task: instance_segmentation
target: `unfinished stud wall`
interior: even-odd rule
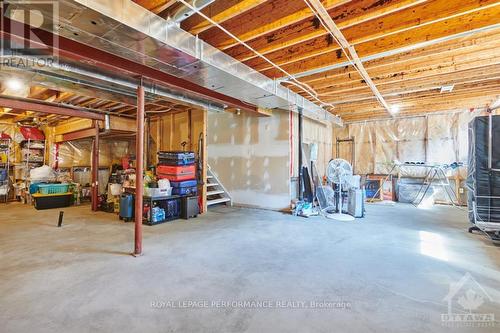
[[[289,207],[290,202],[289,177],[290,162],[289,129],[289,111],[273,111],[273,115],[269,117],[261,117],[244,112],[239,115],[228,113],[209,113],[207,130],[208,156],[208,162],[212,169],[231,195],[235,204],[240,205],[280,210]]]
[[[200,134],[204,132],[204,118],[207,111],[199,109],[194,109],[185,111],[168,113],[160,117],[153,119],[150,126],[151,130],[150,136],[151,140],[150,145],[150,156],[152,163],[157,163],[157,158],[156,153],[158,150],[171,151],[173,150],[180,151],[184,149],[182,143],[186,142],[185,150],[198,152],[198,143]]]
[[[202,174],[200,176],[203,180],[203,185],[198,186],[198,193],[202,199],[203,207],[202,212],[205,212],[206,176],[206,165],[207,161],[206,142],[207,111],[200,109],[193,109],[184,111],[168,113],[150,120],[149,149],[149,160],[151,164],[158,164],[157,152],[161,150],[165,151],[172,150],[180,151],[184,149],[190,151],[194,151],[196,155],[197,161],[199,161],[198,157],[200,136],[203,139],[202,144],[201,151],[204,158],[201,162],[202,166]],[[182,142],[186,143],[183,148]]]

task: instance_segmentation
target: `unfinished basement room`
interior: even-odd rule
[[[52,332],[177,332],[182,333],[385,332],[500,332],[500,0],[1,0],[0,101],[0,333]]]

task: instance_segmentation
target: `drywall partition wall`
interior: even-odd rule
[[[207,126],[208,162],[213,171],[224,185],[232,197],[234,204],[246,206],[273,209],[277,210],[288,208],[290,203],[290,197],[289,182],[290,178],[289,111],[273,111],[273,115],[269,117],[261,117],[246,113],[237,114],[227,113],[209,113]]]
[[[388,174],[394,161],[407,162],[424,162],[430,164],[450,164],[454,162],[461,162],[466,163],[467,159],[468,135],[468,129],[467,125],[474,117],[486,114],[481,111],[460,110],[451,112],[430,114],[425,116],[412,117],[386,120],[359,122],[347,124],[343,129],[334,129],[335,140],[353,136],[356,142],[355,151],[355,173],[360,174]],[[415,177],[424,177],[426,169],[422,168],[407,168],[402,170],[402,176]],[[459,175],[462,180],[466,175],[466,168],[460,168]],[[340,151],[340,157],[348,158],[346,151]]]

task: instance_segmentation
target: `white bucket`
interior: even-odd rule
[[[110,189],[111,193],[113,196],[117,196],[121,195],[122,191],[122,185],[120,184],[110,184]]]

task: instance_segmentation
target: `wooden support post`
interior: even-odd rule
[[[142,230],[143,208],[143,167],[144,145],[144,116],[145,112],[144,107],[144,89],[142,85],[137,88],[137,114],[136,125],[137,129],[136,136],[136,173],[135,196],[135,238],[134,255],[138,256],[142,254]]]

